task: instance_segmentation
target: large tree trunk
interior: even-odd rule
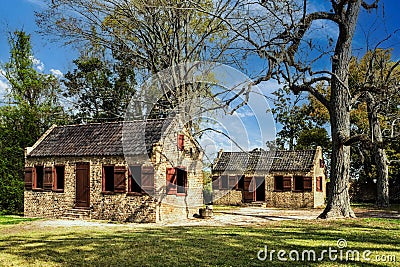
[[[332,153],[331,164],[330,185],[328,192],[327,206],[319,218],[346,217],[355,217],[350,205],[350,199],[348,189],[349,181],[350,159],[350,146],[344,144],[350,137],[350,120],[351,98],[348,86],[348,80],[349,64],[352,52],[352,41],[362,1],[358,0],[356,1],[349,1],[347,9],[342,15],[341,22],[339,25],[339,36],[336,44],[335,53],[332,59],[332,72],[334,73],[331,84],[331,94],[329,110],[330,114],[332,141]]]
[[[389,181],[388,166],[388,162],[386,154],[385,149],[381,148],[381,145],[383,141],[382,133],[378,116],[377,108],[376,103],[371,93],[367,93],[367,101],[368,118],[370,127],[371,135],[371,141],[373,146],[372,153],[373,151],[377,172],[377,194],[376,205],[379,207],[389,207]]]

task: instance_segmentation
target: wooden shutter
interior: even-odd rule
[[[283,191],[291,191],[292,189],[292,177],[290,176],[284,176],[283,179]]]
[[[312,191],[312,177],[303,177],[303,185],[304,191]]]
[[[25,167],[25,168],[24,185],[26,190],[32,190],[33,171],[33,168],[31,167]]]
[[[238,189],[237,178],[237,176],[229,176],[229,180],[228,183],[229,189]]]
[[[152,166],[142,166],[141,171],[141,186],[142,190],[149,194],[153,194],[154,192],[154,167]]]
[[[45,167],[44,170],[44,175],[43,188],[44,190],[49,191],[52,189],[53,175],[53,168],[51,167]]]
[[[166,193],[169,195],[173,195],[177,193],[176,180],[176,172],[175,168],[167,168],[166,181]]]
[[[184,149],[184,135],[182,134],[180,134],[179,133],[177,142],[178,150],[183,151]]]
[[[218,176],[214,176],[212,179],[212,189],[214,190],[218,190],[219,188],[219,182],[218,178],[219,178]]]
[[[126,188],[125,175],[126,171],[125,166],[115,166],[114,169],[114,192],[118,193],[122,193],[126,192]]]

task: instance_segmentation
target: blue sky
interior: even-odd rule
[[[65,73],[73,68],[72,60],[76,58],[78,53],[71,48],[66,47],[59,43],[50,43],[46,38],[41,36],[36,33],[38,29],[35,23],[34,11],[41,11],[43,1],[37,0],[1,0],[2,6],[0,10],[0,63],[2,64],[8,61],[9,55],[9,48],[7,40],[7,33],[18,29],[22,29],[31,35],[34,54],[37,61],[37,67],[45,73]],[[398,12],[400,9],[400,1],[394,0],[381,0],[385,8],[378,11],[372,11],[373,14],[361,13],[356,35],[353,43],[353,47],[356,55],[361,55],[365,52],[364,48],[367,41],[373,44],[387,36],[388,34],[392,34],[392,38],[386,44],[386,48],[393,47],[393,55],[394,59],[400,59],[400,32],[395,32],[400,26],[400,22]],[[327,3],[329,4],[329,0],[312,1],[311,8],[319,9]],[[276,89],[276,83],[267,83],[262,86],[261,90],[264,92]],[[264,63],[260,62],[249,62],[254,64],[249,65],[249,70],[254,69]],[[336,31],[336,28],[331,25],[324,25],[327,33]],[[5,84],[4,79],[0,79],[0,102],[1,100],[1,93],[4,89]],[[378,15],[376,20],[371,18],[376,17],[375,12]],[[264,126],[270,129],[271,125]]]
[[[38,29],[35,23],[34,11],[40,10],[41,8],[40,0],[1,0],[0,17],[0,62],[4,62],[8,61],[9,55],[9,48],[7,38],[8,32],[12,32],[18,29],[22,29],[31,35],[33,49],[35,57],[41,61],[44,65],[44,72],[47,73],[52,69],[57,69],[63,72],[73,67],[71,61],[76,57],[77,53],[70,48],[65,47],[60,44],[51,43],[43,37],[35,33]]]

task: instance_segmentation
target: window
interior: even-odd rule
[[[304,189],[304,181],[302,176],[294,176],[294,191],[303,191]]]
[[[166,193],[169,195],[186,195],[187,191],[187,172],[185,168],[184,167],[180,167],[178,168],[167,168],[167,174],[166,178],[167,182],[166,187]]]
[[[114,166],[103,166],[103,191],[108,192],[114,192]]]
[[[237,189],[238,187],[238,185],[237,176],[229,176],[229,180],[228,189]]]
[[[154,192],[154,170],[153,166],[146,166],[134,165],[129,167],[130,172],[129,173],[128,192],[133,194],[134,195],[146,193],[151,194],[155,193]]]
[[[135,166],[130,166],[129,169],[130,170],[129,177],[129,185],[128,192],[137,193],[142,193],[141,184],[141,166],[137,165]]]
[[[292,177],[290,176],[280,176],[280,175],[274,177],[274,191],[280,192],[285,191],[291,191],[292,189]]]
[[[177,143],[178,149],[179,151],[183,151],[184,149],[184,135],[182,134],[178,134],[178,138]]]
[[[177,168],[177,194],[186,194],[187,184],[187,173],[185,169]]]
[[[321,159],[319,160],[320,166],[320,168],[325,168],[325,164],[323,159]]]
[[[34,172],[33,189],[43,189],[44,171],[44,167],[42,166],[35,166]]]
[[[53,191],[61,191],[61,193],[64,189],[65,170],[65,166],[61,165],[56,165],[54,169],[54,173],[53,186]]]
[[[311,177],[295,176],[294,177],[294,191],[298,191],[300,192],[307,191],[311,191],[312,189],[312,179]]]
[[[121,193],[125,192],[125,175],[126,171],[124,166],[104,165],[103,166],[103,183],[102,187],[103,193]]]
[[[244,190],[244,184],[245,176],[243,175],[239,177],[238,182],[238,189]]]
[[[277,191],[283,191],[283,176],[275,176],[274,179],[274,190]]]
[[[223,175],[219,178],[221,179],[220,189],[229,189],[229,182],[228,177],[227,175]]]
[[[323,178],[321,177],[316,177],[316,191],[321,192],[323,192]]]

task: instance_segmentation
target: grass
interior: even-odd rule
[[[7,266],[272,266],[283,266],[287,265],[302,266],[338,266],[344,263],[349,266],[397,266],[395,262],[359,261],[329,261],[328,256],[321,262],[283,262],[278,260],[275,252],[273,261],[261,261],[257,259],[257,252],[267,246],[268,250],[296,250],[300,251],[314,249],[319,256],[324,249],[337,249],[337,239],[347,240],[347,249],[363,251],[371,250],[370,258],[375,260],[377,255],[394,256],[400,262],[400,221],[395,219],[369,219],[292,221],[272,221],[261,226],[245,227],[230,226],[226,227],[157,227],[153,225],[146,227],[137,227],[123,224],[111,227],[40,227],[40,222],[23,222],[19,224],[0,224],[0,266]]]
[[[20,216],[14,215],[0,215],[0,225],[7,225],[14,224],[18,224],[22,222],[38,220],[34,218],[25,218]]]

